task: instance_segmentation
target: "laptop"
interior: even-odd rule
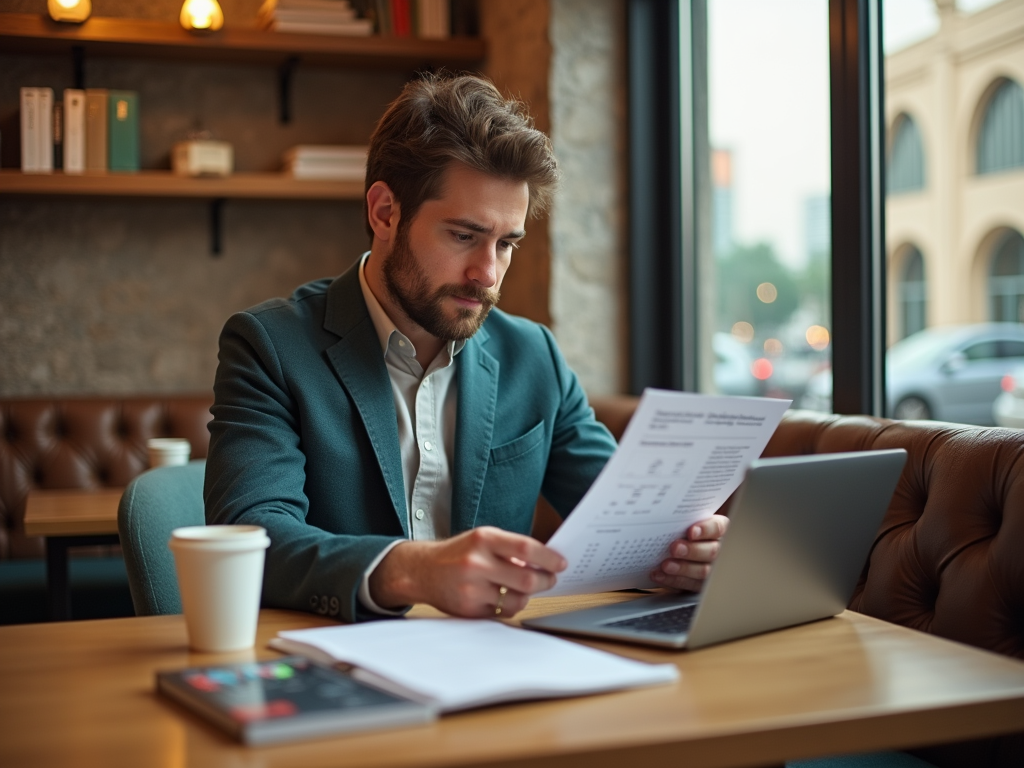
[[[729,510],[730,525],[711,573],[701,593],[659,593],[626,602],[524,620],[523,625],[534,629],[633,642],[663,647],[692,649],[837,615],[846,608],[864,566],[906,460],[906,450],[887,450],[762,459],[752,462]]]

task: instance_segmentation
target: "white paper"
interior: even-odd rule
[[[568,568],[560,574],[555,587],[539,595],[546,596],[583,594],[620,589],[658,587],[648,576],[668,554],[668,546],[694,523],[712,516],[739,485],[749,464],[761,454],[791,400],[714,396],[647,389],[614,455],[586,494],[547,544],[568,560]]]
[[[680,676],[674,664],[646,664],[550,636],[486,620],[442,619],[408,619],[280,632],[270,645],[281,650],[348,663],[358,668],[352,674],[370,682],[388,681],[388,689],[437,706],[443,711],[453,711],[505,701],[579,695],[672,682]]]

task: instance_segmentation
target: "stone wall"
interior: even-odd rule
[[[550,36],[553,50],[550,87],[552,138],[565,179],[551,216],[552,277],[551,282],[551,310],[554,330],[560,346],[588,392],[599,395],[627,390],[627,362],[625,184],[625,12],[622,0],[551,0]]]

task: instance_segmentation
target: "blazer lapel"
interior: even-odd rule
[[[404,482],[395,411],[390,381],[378,338],[364,301],[359,281],[358,264],[336,279],[329,287],[324,328],[342,338],[326,350],[327,358],[356,407],[368,434],[390,495],[394,509],[405,535],[409,536]]]
[[[458,382],[459,386],[453,476],[451,531],[453,535],[474,527],[489,459],[497,401],[499,362],[483,348],[488,336],[485,328],[481,328],[467,343],[459,355]]]

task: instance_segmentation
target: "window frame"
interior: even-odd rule
[[[630,390],[637,395],[647,386],[695,391],[713,356],[698,346],[699,294],[698,245],[711,236],[709,175],[705,163],[694,163],[709,151],[707,129],[707,0],[627,0],[629,138]],[[833,411],[881,415],[885,412],[885,265],[884,234],[885,172],[884,76],[880,0],[829,0],[829,29],[831,114]]]

